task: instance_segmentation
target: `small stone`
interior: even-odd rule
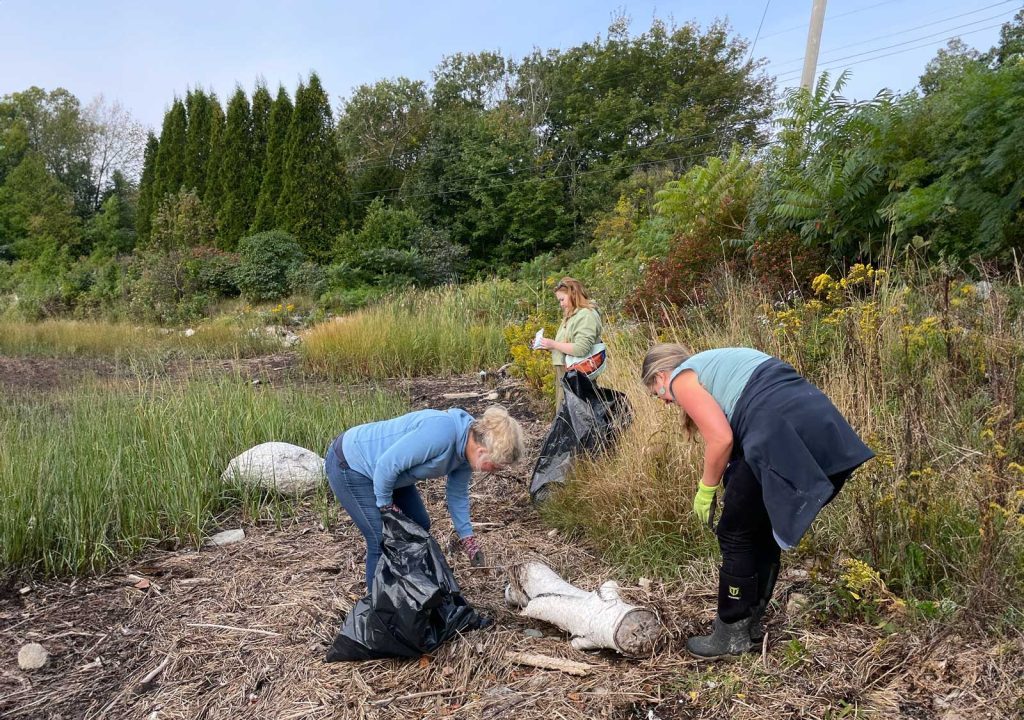
[[[183,333],[185,337],[191,337],[195,335],[195,330],[191,328],[187,328]]]
[[[501,397],[500,393],[496,391],[492,391],[485,396],[486,401],[498,401]]]
[[[20,588],[19,592],[21,595],[25,595],[31,592],[32,588],[30,586],[27,586]]]
[[[220,532],[211,537],[205,544],[215,546],[223,546],[239,542],[245,539],[245,534],[243,529],[234,529]]]
[[[549,538],[553,538],[557,536],[558,535],[558,531],[557,529],[553,529],[549,531],[548,531],[547,535]]]
[[[652,585],[652,581],[646,577],[642,577],[638,579],[638,584],[641,589],[645,591],[650,591]]]
[[[18,657],[18,665],[23,670],[32,670],[41,668],[47,663],[49,655],[45,648],[41,645],[37,643],[30,643],[25,645],[19,650]]]
[[[786,607],[786,611],[787,615],[795,616],[801,614],[806,608],[808,604],[808,599],[806,595],[799,593],[792,593],[789,598]]]
[[[536,638],[540,638],[544,637],[544,633],[541,631],[533,628],[529,628],[523,631],[525,636]]]

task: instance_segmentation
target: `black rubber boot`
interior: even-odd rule
[[[696,657],[711,659],[748,652],[754,648],[750,638],[750,628],[752,611],[757,602],[758,583],[756,576],[744,577],[737,577],[720,570],[719,577],[718,612],[711,635],[690,638],[686,644],[687,650]]]
[[[753,609],[750,627],[750,637],[754,643],[759,644],[763,641],[764,631],[763,617],[773,594],[780,568],[779,562],[759,568],[757,576],[758,586],[758,600]]]
[[[731,623],[726,623],[719,617],[715,617],[712,634],[707,636],[700,636],[689,638],[686,643],[686,648],[689,653],[701,659],[715,659],[730,656],[740,655],[751,651],[754,647],[750,637],[750,617]]]

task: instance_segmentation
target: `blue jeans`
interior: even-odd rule
[[[382,530],[382,521],[376,501],[372,479],[352,469],[341,462],[332,444],[325,455],[325,468],[329,484],[334,495],[351,517],[366,539],[367,545],[365,568],[367,590],[370,590],[376,567],[381,554]],[[430,520],[420,495],[414,485],[393,489],[393,502],[404,514],[425,529],[430,530]]]

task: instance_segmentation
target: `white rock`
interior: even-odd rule
[[[298,344],[302,340],[299,336],[293,333],[289,332],[284,335],[282,339],[282,344],[286,347],[293,347]]]
[[[245,534],[243,529],[234,529],[220,532],[214,535],[207,541],[206,545],[217,546],[223,546],[239,542],[245,539]]]
[[[258,445],[232,459],[221,477],[225,482],[240,481],[246,484],[259,486],[290,495],[305,495],[313,493],[318,485],[325,481],[324,460],[314,452],[301,447],[281,442],[271,442]]]
[[[979,281],[974,283],[973,287],[980,300],[988,300],[991,296],[993,287],[991,283],[987,281]]]
[[[42,668],[48,661],[48,653],[44,647],[37,643],[30,643],[25,645],[19,650],[18,657],[18,665],[23,670],[30,670]]]
[[[183,333],[185,337],[191,337],[195,335],[195,330],[191,328],[187,328]]]
[[[794,616],[801,614],[807,607],[809,603],[807,596],[800,593],[792,593],[789,597],[786,608],[787,615]]]

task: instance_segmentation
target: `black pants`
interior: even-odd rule
[[[718,606],[719,616],[726,622],[735,622],[751,615],[752,609],[759,601],[768,602],[759,596],[771,590],[768,579],[781,558],[781,550],[773,535],[771,522],[764,502],[762,487],[743,458],[737,458],[730,463],[723,479],[724,493],[723,497],[724,507],[716,530],[722,556]],[[829,478],[835,489],[829,501],[836,495],[851,474],[852,469]]]

